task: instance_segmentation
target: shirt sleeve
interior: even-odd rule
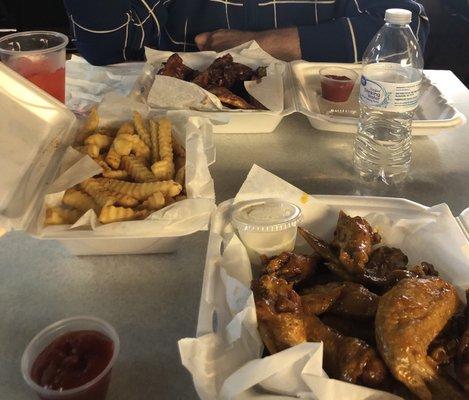
[[[158,47],[161,36],[161,29],[167,17],[165,8],[161,6],[159,0],[142,0],[138,1],[126,0],[63,0],[69,17],[71,33],[75,37],[78,51],[90,63],[96,65],[104,65],[122,62],[144,60],[144,45]]]
[[[429,31],[429,22],[422,5],[413,0],[337,0],[337,18],[317,25],[302,26],[298,27],[302,58],[309,61],[328,62],[356,62],[361,61],[364,52],[368,44],[384,23],[384,15],[387,8],[402,8],[410,10],[412,14],[411,28],[416,35],[423,52]]]

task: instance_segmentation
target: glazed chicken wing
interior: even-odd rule
[[[320,259],[320,256],[314,254],[310,256],[300,255],[290,252],[283,252],[278,256],[267,260],[264,273],[285,279],[288,283],[301,284],[307,282],[314,274],[318,263]]]
[[[182,58],[176,53],[170,56],[164,65],[156,74],[161,75],[172,77],[183,80],[187,79],[191,79],[195,72],[195,71],[183,64]]]
[[[339,260],[349,273],[361,275],[364,273],[365,266],[368,261],[372,250],[372,246],[380,242],[381,238],[372,228],[364,218],[358,216],[354,217],[350,217],[342,211],[340,211],[336,228],[334,234],[332,245],[338,249],[339,253]]]
[[[363,321],[333,314],[325,313],[320,318],[324,324],[334,329],[343,335],[358,338],[364,341],[370,345],[375,346],[376,344],[374,332],[374,320],[363,320]]]
[[[302,314],[302,309],[300,297],[284,279],[278,278],[268,275],[263,275],[258,279],[253,281],[252,288],[254,295],[256,307],[259,333],[264,343],[271,354],[302,343],[306,341],[306,334]]]
[[[222,104],[231,108],[242,109],[253,109],[254,107],[241,97],[237,96],[225,87],[217,86],[210,86],[205,88],[210,92],[218,97],[222,103]]]
[[[367,264],[366,264],[363,278],[365,283],[380,287],[387,287],[392,274],[395,270],[405,270],[408,263],[408,257],[399,249],[386,246],[381,246],[373,251],[370,256]]]
[[[467,302],[466,309],[466,319],[465,323],[466,325],[458,347],[456,357],[455,367],[458,380],[467,393],[469,393],[469,289],[466,293]]]
[[[306,314],[310,314],[319,315],[326,312],[358,319],[370,319],[374,318],[378,304],[379,296],[371,292],[361,284],[350,282],[333,282],[323,285],[316,285],[311,288],[306,289],[301,297],[304,310]]]
[[[387,369],[384,363],[379,356],[376,350],[360,339],[344,336],[321,322],[318,317],[311,315],[305,317],[305,324],[308,341],[316,342],[323,341],[323,356],[324,368],[330,377],[342,380],[347,382],[354,383],[376,388],[382,388],[387,386],[389,377]]]
[[[427,400],[442,398],[458,399],[462,398],[455,387],[448,381],[438,374],[435,362],[427,354],[428,346],[443,328],[458,308],[458,297],[454,287],[440,278],[417,278],[403,279],[380,298],[375,320],[376,340],[380,353],[395,378],[403,383],[420,399]]]

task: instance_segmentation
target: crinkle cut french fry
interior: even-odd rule
[[[180,184],[180,185],[184,186],[185,182],[185,166],[184,166],[179,169],[176,172],[174,180]]]
[[[121,136],[126,135],[130,136],[134,134],[134,128],[132,124],[127,122],[122,125],[118,130],[115,138],[105,158],[106,163],[114,169],[118,169],[120,164],[121,158],[121,152],[127,155],[130,153],[132,146],[129,142],[129,140],[123,140],[116,143],[116,142]],[[119,153],[116,149],[116,144],[120,150],[119,149]],[[127,151],[123,151],[125,145]]]
[[[171,179],[173,174],[174,174],[174,166],[170,161],[166,160],[161,160],[152,164],[151,169],[152,172],[156,179],[161,180],[166,180]]]
[[[104,224],[115,222],[125,221],[130,220],[134,218],[135,212],[132,208],[118,207],[110,205],[110,206],[103,207],[99,215],[99,221]]]
[[[44,224],[47,225],[56,225],[69,224],[73,224],[80,218],[83,213],[82,211],[74,209],[70,209],[58,206],[54,207],[46,208],[46,214]]]
[[[172,134],[172,128],[171,121],[167,118],[163,118],[159,121],[158,126],[159,152],[161,160],[167,160],[173,162]]]
[[[87,119],[84,124],[81,130],[77,135],[75,142],[78,144],[82,144],[87,137],[89,136],[98,129],[99,121],[99,116],[97,111],[97,107],[93,107],[90,111],[90,112]]]
[[[149,182],[157,180],[153,174],[140,159],[132,155],[128,156],[123,156],[122,158],[121,165],[122,169],[126,171],[136,182]]]
[[[150,154],[150,148],[136,135],[132,137],[132,151],[135,155],[137,157],[149,158]]]
[[[128,172],[124,170],[114,170],[110,169],[108,170],[104,170],[102,174],[104,178],[121,179],[127,179],[128,177]]]
[[[154,210],[152,211],[158,210],[164,207],[165,205],[165,198],[162,192],[155,192],[146,199],[142,204],[143,207],[149,210]]]
[[[89,156],[93,158],[98,157],[101,150],[109,148],[113,140],[113,138],[109,136],[101,134],[92,134],[84,141],[87,146],[87,151]]]
[[[96,181],[101,183],[108,189],[121,193],[127,194],[141,201],[145,200],[152,194],[159,191],[163,193],[163,195],[173,197],[179,194],[182,190],[182,186],[176,182],[172,181],[173,180],[140,183],[136,183],[118,180],[102,178],[96,178]]]
[[[62,199],[63,204],[78,210],[86,211],[92,209],[98,212],[99,208],[98,204],[94,200],[91,196],[77,188],[71,188],[66,190]]]
[[[145,125],[144,121],[140,113],[136,111],[135,110],[133,114],[134,116],[134,124],[138,135],[143,142],[149,147],[151,147],[151,143],[150,134],[146,128]]]
[[[91,196],[94,200],[100,207],[104,207],[115,204],[117,201],[117,197],[109,190],[103,187],[95,178],[90,178],[80,183],[81,189]]]
[[[152,120],[149,121],[150,127],[151,151],[151,157],[152,163],[156,162],[160,159],[159,156],[158,134],[158,126],[156,122]]]

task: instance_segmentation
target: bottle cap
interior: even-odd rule
[[[405,9],[393,8],[391,9],[387,9],[385,13],[385,21],[392,24],[396,24],[403,25],[408,24],[410,23],[412,19],[412,15],[411,11]]]

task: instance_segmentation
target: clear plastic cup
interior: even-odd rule
[[[66,46],[68,43],[68,38],[63,34],[50,31],[31,31],[11,34],[0,38],[0,60],[12,69],[60,101],[65,103],[65,74]]]
[[[290,251],[294,250],[297,233],[297,225],[301,222],[302,214],[301,208],[294,204],[280,199],[259,199],[257,200],[241,202],[235,205],[232,213],[231,220],[233,225],[237,230],[240,238],[247,250],[251,262],[255,265],[262,265],[262,257],[271,257],[276,256],[285,251]]]
[[[359,75],[354,71],[350,69],[339,67],[325,67],[320,69],[319,73],[321,81],[322,98],[334,102],[344,102],[348,100],[353,89],[355,82]]]
[[[23,377],[30,388],[43,400],[104,400],[107,392],[111,376],[111,371],[119,353],[120,345],[118,334],[110,324],[103,320],[95,317],[85,316],[79,316],[61,320],[45,328],[34,337],[28,345],[23,354],[21,361],[21,369]],[[114,348],[112,357],[105,369],[100,374],[90,381],[83,385],[75,388],[61,391],[45,388],[36,383],[31,376],[31,372],[34,362],[42,351],[57,338],[68,332],[80,331],[85,330],[97,331],[109,337],[114,342]]]

